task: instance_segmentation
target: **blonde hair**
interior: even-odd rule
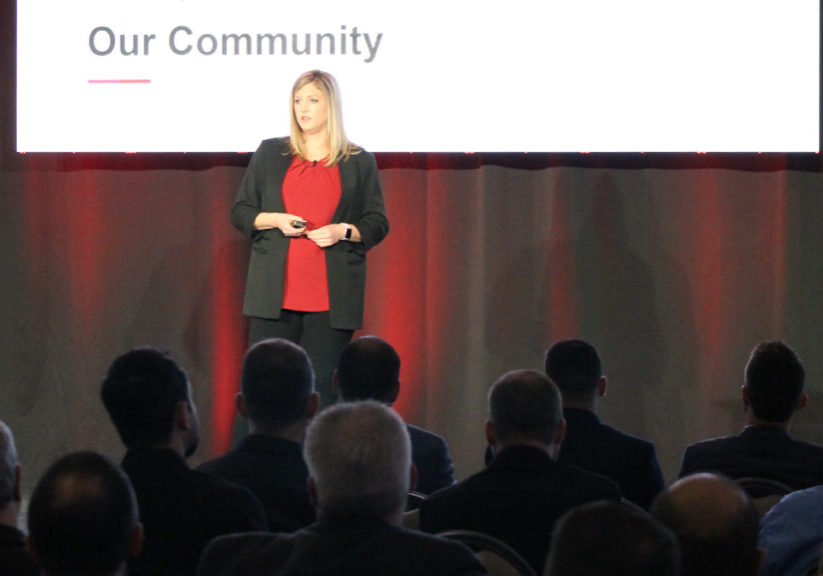
[[[327,134],[329,141],[329,155],[326,165],[330,167],[348,158],[351,154],[357,154],[360,150],[347,139],[343,125],[341,102],[338,85],[335,79],[331,74],[318,70],[312,70],[301,75],[295,82],[291,91],[290,110],[290,141],[291,153],[300,157],[306,159],[301,129],[294,114],[294,101],[296,92],[308,84],[314,84],[323,94],[327,102],[328,110]]]

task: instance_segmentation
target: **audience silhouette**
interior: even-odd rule
[[[458,543],[402,528],[400,524],[413,471],[408,433],[400,417],[385,405],[372,401],[339,404],[323,411],[309,426],[305,444],[305,454],[310,473],[309,490],[316,507],[318,520],[308,527],[289,534],[266,534],[258,533],[223,536],[212,542],[203,554],[198,572],[199,576],[243,576],[323,574],[377,574],[434,576],[484,574],[485,570],[469,549]]]
[[[374,400],[392,406],[399,396],[401,384],[400,379],[400,358],[394,348],[387,342],[375,336],[364,336],[348,344],[341,353],[333,379],[333,386],[342,401]],[[422,494],[429,494],[441,488],[454,484],[454,469],[446,442],[438,435],[413,425],[406,424],[411,439],[412,459],[417,469],[417,481],[414,490]]]
[[[138,348],[121,355],[111,365],[102,386],[101,395],[105,406],[127,450],[121,465],[131,481],[136,493],[146,537],[141,555],[132,562],[132,567],[149,573],[194,574],[201,551],[211,539],[221,534],[268,528],[260,501],[246,488],[189,468],[185,459],[195,451],[199,438],[199,423],[196,408],[191,397],[191,386],[185,373],[170,357],[153,348]]]
[[[608,478],[556,462],[565,431],[560,392],[546,375],[532,370],[519,370],[506,373],[492,385],[488,395],[488,420],[485,427],[486,438],[494,453],[494,459],[485,469],[450,487],[431,495],[420,505],[420,528],[426,532],[435,533],[456,529],[469,529],[487,533],[507,543],[525,558],[537,574],[542,573],[554,524],[559,517],[575,506],[601,499],[619,501],[621,497],[618,486]]]
[[[269,339],[257,343],[248,350],[243,361],[240,392],[236,395],[236,409],[240,416],[248,420],[250,434],[241,440],[237,448],[220,457],[204,463],[197,469],[247,487],[258,497],[265,509],[270,529],[274,531],[293,531],[309,524],[316,519],[307,490],[308,471],[302,455],[302,444],[307,425],[318,410],[320,399],[314,388],[314,373],[308,356],[300,346],[284,339]]]
[[[391,345],[376,336],[363,336],[344,348],[333,380],[340,402],[320,413],[311,360],[299,345],[280,339],[261,340],[245,353],[235,407],[249,423],[250,434],[234,449],[191,470],[185,461],[197,449],[200,424],[187,375],[170,356],[153,348],[136,348],[118,357],[107,370],[100,396],[127,451],[120,465],[93,451],[73,452],[59,458],[39,479],[28,507],[28,536],[18,526],[24,514],[20,464],[11,430],[0,421],[0,572],[14,576],[81,574],[92,576],[224,576],[313,574],[474,575],[487,570],[467,546],[436,535],[451,530],[482,532],[511,546],[537,573],[546,576],[629,576],[770,576],[811,572],[820,558],[823,541],[823,447],[788,436],[792,417],[807,404],[804,367],[793,350],[782,341],[761,342],[754,348],[746,365],[742,397],[747,422],[740,434],[707,440],[686,447],[677,481],[665,488],[653,444],[600,423],[597,400],[605,395],[606,383],[596,349],[582,340],[557,341],[545,354],[545,373],[513,369],[490,387],[485,435],[491,457],[485,468],[454,484],[454,470],[443,438],[405,423],[391,407],[400,391],[400,357]],[[757,477],[781,482],[796,490],[771,509],[761,522],[751,498],[734,479]],[[418,480],[424,496],[418,510],[419,530],[402,527],[408,493]]]
[[[679,476],[683,477],[696,472],[716,472],[734,479],[746,477],[759,477],[775,480],[797,490],[823,483],[823,446],[791,438],[788,431],[793,416],[807,404],[808,396],[804,390],[805,370],[795,352],[782,341],[761,342],[754,348],[745,369],[742,401],[746,414],[746,424],[740,434],[707,440],[688,446],[683,455]]]

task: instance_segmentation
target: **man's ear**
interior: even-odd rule
[[[750,392],[744,384],[741,388],[741,395],[743,403],[745,408],[748,408],[751,404]]]
[[[415,491],[417,487],[418,477],[419,472],[416,464],[412,461],[410,465],[409,474],[409,491]]]
[[[393,405],[398,399],[401,386],[401,382],[399,380],[394,383],[391,391],[388,396],[388,404]]]
[[[606,376],[601,376],[598,381],[597,390],[597,397],[600,398],[605,397],[606,395],[608,383]]]
[[[235,407],[238,414],[243,418],[249,420],[249,414],[246,400],[242,392],[238,392],[235,396]]]
[[[807,392],[803,392],[800,397],[797,405],[796,410],[800,410],[806,406],[809,400]]]
[[[487,419],[485,423],[484,430],[486,439],[488,445],[494,449],[498,443],[492,422]]]
[[[144,529],[142,523],[137,522],[134,527],[128,549],[128,558],[131,559],[137,558],[142,550],[144,541]]]
[[[309,499],[311,503],[312,507],[316,508],[318,503],[317,493],[316,486],[314,479],[310,476],[307,481],[307,487],[308,491]]]
[[[184,400],[180,400],[175,406],[174,415],[174,422],[178,429],[185,430],[191,430],[194,426],[193,422],[194,418],[193,412],[190,403]]]
[[[338,371],[335,369],[332,376],[332,389],[335,395],[339,398],[340,396],[340,389]]]
[[[25,540],[25,547],[28,555],[36,564],[38,558],[36,548],[34,544],[30,535],[26,535]]]
[[[561,445],[565,436],[567,425],[565,418],[561,418],[558,423],[553,442],[556,445]]]
[[[757,549],[756,559],[754,562],[755,565],[751,573],[757,575],[761,574],[762,568],[765,562],[766,557],[768,553],[766,549],[762,548]]]
[[[308,401],[305,412],[306,419],[310,419],[314,417],[318,411],[320,406],[321,400],[320,396],[318,392],[313,392]]]

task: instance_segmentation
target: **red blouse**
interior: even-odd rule
[[[286,211],[307,221],[307,229],[311,230],[329,224],[340,200],[341,188],[338,166],[326,167],[324,161],[308,162],[295,156],[286,174],[282,188],[282,195]],[[291,238],[287,255],[285,277],[283,308],[296,311],[316,312],[329,310],[328,282],[324,250],[306,237]]]

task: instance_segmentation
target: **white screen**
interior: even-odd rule
[[[813,152],[819,149],[819,0],[462,0],[420,0],[403,4],[386,0],[315,0],[309,3],[257,0],[18,0],[17,150],[23,152],[239,152],[254,150],[261,139],[287,134],[291,84],[304,71],[317,68],[331,72],[340,84],[347,135],[373,152]]]

